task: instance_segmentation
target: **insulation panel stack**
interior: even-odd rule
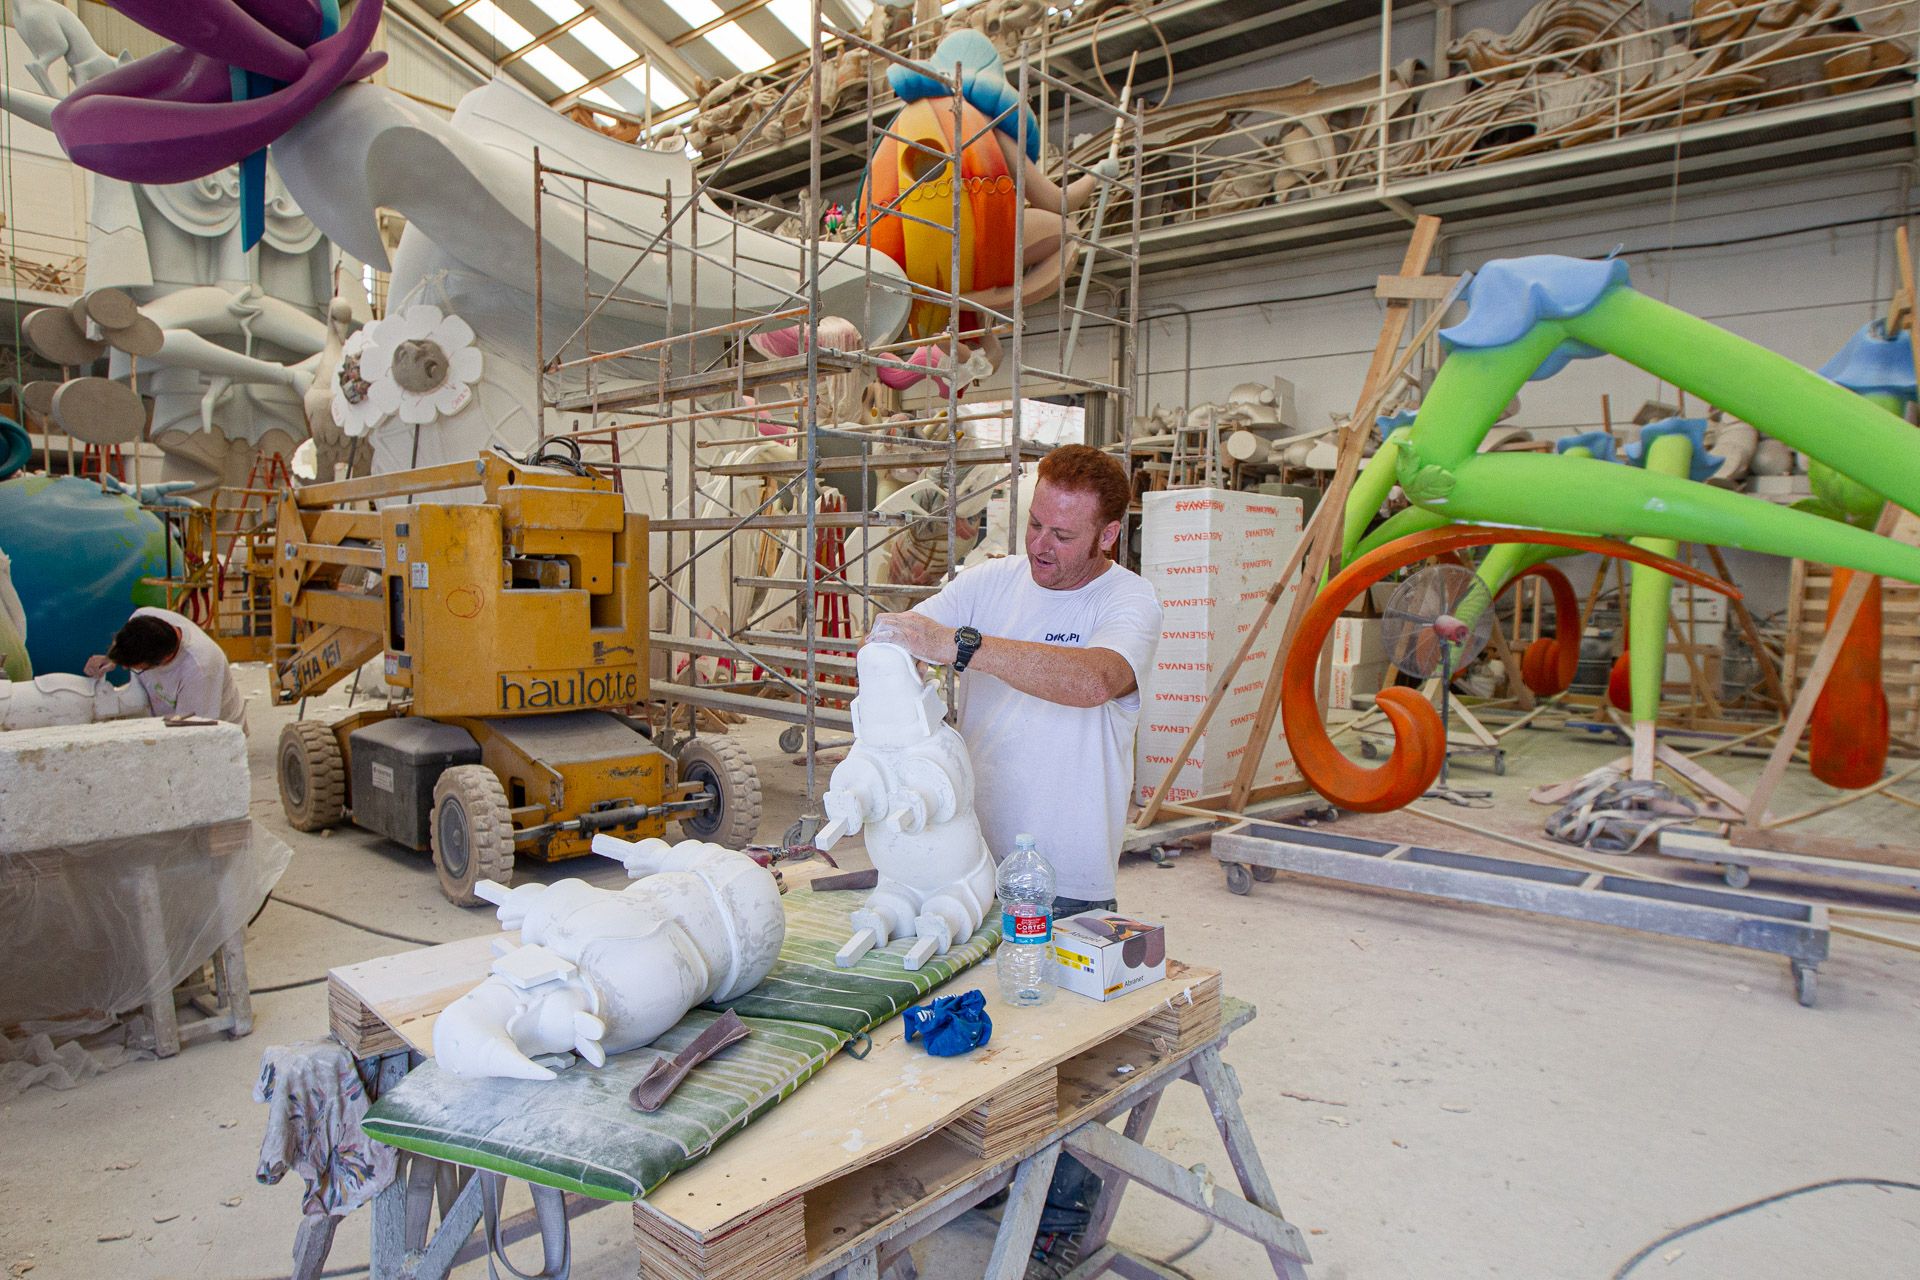
[[[1149,799],[1195,724],[1218,675],[1225,671],[1260,612],[1265,595],[1302,534],[1302,508],[1299,499],[1211,488],[1150,492],[1143,496],[1142,573],[1160,597],[1163,612],[1161,636],[1143,699],[1136,744],[1135,802]],[[1276,641],[1298,585],[1298,572],[1168,793],[1169,800],[1186,800],[1224,789],[1236,775],[1265,687]],[[1277,730],[1255,783],[1292,781],[1299,776]]]

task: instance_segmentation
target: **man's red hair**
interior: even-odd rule
[[[1097,499],[1101,527],[1124,518],[1132,498],[1131,486],[1124,468],[1117,458],[1098,449],[1084,445],[1066,445],[1055,448],[1040,461],[1038,479],[1061,489],[1093,493]]]

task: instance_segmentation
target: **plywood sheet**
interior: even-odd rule
[[[1063,992],[1041,1009],[1011,1009],[989,995],[995,1034],[988,1048],[959,1058],[937,1059],[905,1041],[898,1019],[876,1030],[872,1052],[862,1061],[842,1055],[822,1070],[790,1104],[778,1109],[686,1171],[675,1175],[654,1191],[636,1213],[652,1213],[699,1237],[719,1233],[760,1212],[762,1207],[850,1173],[918,1141],[977,1106],[983,1098],[1117,1036],[1172,1005],[1185,1006],[1218,977],[1216,970],[1170,962],[1168,979],[1102,1004]],[[984,966],[953,984],[956,989],[976,981],[991,993],[992,969]]]

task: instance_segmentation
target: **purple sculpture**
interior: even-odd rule
[[[135,184],[188,182],[245,160],[285,133],[343,84],[370,76],[386,63],[386,53],[368,51],[383,14],[383,0],[363,0],[337,34],[322,35],[337,7],[317,0],[108,0],[117,11],[178,44],[88,81],[52,110],[52,127],[67,155],[81,167]],[[259,97],[235,89],[241,71],[281,86]]]

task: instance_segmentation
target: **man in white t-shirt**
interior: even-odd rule
[[[1016,834],[1029,833],[1056,873],[1055,916],[1116,907],[1115,875],[1133,769],[1135,727],[1161,624],[1160,604],[1146,581],[1110,560],[1132,493],[1124,468],[1115,458],[1085,445],[1059,447],[1042,460],[1025,530],[1026,556],[1001,558],[963,571],[939,593],[909,613],[881,615],[868,638],[889,638],[926,662],[951,666],[960,674],[958,728],[968,746],[975,775],[975,805],[985,839],[997,859],[1011,852]],[[1040,1224],[1033,1269],[1041,1274],[1071,1262],[1099,1191],[1099,1180],[1068,1157],[1062,1157]]]
[[[155,716],[190,716],[245,725],[245,705],[224,652],[199,626],[177,612],[142,606],[116,634],[106,654],[90,658],[84,667],[86,675],[99,678],[118,666],[130,672],[145,696],[150,713]]]

